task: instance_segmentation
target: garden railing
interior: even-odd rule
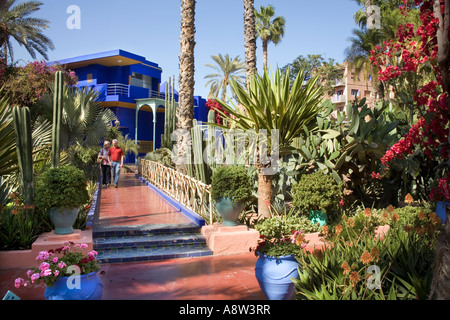
[[[214,220],[214,211],[211,190],[211,185],[208,185],[189,176],[181,173],[160,163],[144,159],[140,159],[140,173],[143,178],[161,190],[186,207],[204,218],[207,224],[213,224]]]

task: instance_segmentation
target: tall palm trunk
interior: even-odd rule
[[[450,211],[446,209],[446,222],[445,227],[438,239],[436,247],[436,258],[434,264],[434,271],[430,299],[443,300],[450,300]],[[438,55],[438,63],[442,79],[444,92],[447,92],[447,102],[448,110],[450,110],[450,75],[449,71],[450,61],[450,41],[449,37],[450,15],[450,0],[444,0],[444,13],[441,15],[441,5],[440,0],[434,0],[434,16],[439,18],[439,27],[437,31]],[[449,135],[449,144],[450,142],[450,133]],[[449,164],[450,167],[450,159]]]
[[[266,40],[262,40],[263,52],[263,63],[264,69],[267,69],[267,62],[268,58],[267,57],[268,45],[268,41]]]
[[[195,10],[196,0],[181,0],[181,27],[180,44],[181,50],[179,60],[180,75],[179,76],[179,106],[177,109],[177,129],[178,134],[177,139],[178,157],[177,166],[177,170],[183,173],[187,173],[186,156],[192,144],[190,134],[194,112],[194,86],[195,82],[194,77],[195,66],[194,61],[195,33]]]
[[[255,23],[254,4],[254,0],[244,0],[244,27],[245,49],[245,54],[246,76],[246,84],[247,84],[252,75],[256,72],[256,34]]]

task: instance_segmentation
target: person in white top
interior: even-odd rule
[[[109,186],[111,182],[111,163],[108,156],[109,151],[110,147],[110,142],[106,140],[105,139],[103,146],[100,151],[97,158],[101,159],[102,184],[104,186],[109,187]]]

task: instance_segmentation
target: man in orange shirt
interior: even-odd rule
[[[117,139],[113,139],[112,144],[113,142],[113,145],[109,150],[108,154],[109,160],[112,165],[112,171],[114,178],[114,185],[116,189],[118,186],[119,178],[120,174],[120,170],[123,166],[123,161],[124,157],[123,155],[123,151],[118,145],[118,141]]]

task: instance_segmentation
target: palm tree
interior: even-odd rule
[[[290,72],[289,67],[283,75],[278,68],[274,76],[270,77],[266,68],[263,75],[255,74],[250,80],[246,88],[233,80],[229,82],[243,110],[233,105],[229,105],[223,101],[217,100],[230,115],[218,111],[232,125],[232,129],[243,130],[248,133],[262,134],[267,133],[266,143],[269,150],[279,151],[279,155],[285,155],[293,152],[292,144],[295,138],[299,137],[305,126],[310,128],[314,125],[315,117],[322,107],[323,91],[321,87],[316,85],[319,78],[315,77],[306,82],[306,72],[302,70],[292,84],[290,78]],[[264,154],[260,148],[261,156],[266,159],[257,156],[256,163],[258,170],[258,213],[267,218],[270,214],[268,204],[272,202],[273,189],[270,171],[270,166],[276,158],[276,154]],[[272,145],[272,138],[278,136],[278,142]],[[271,164],[266,163],[270,159]]]
[[[36,57],[36,51],[47,60],[48,58],[46,53],[48,49],[54,50],[54,46],[51,40],[42,33],[42,31],[48,29],[49,21],[44,19],[29,17],[32,13],[40,10],[41,2],[31,1],[20,3],[13,7],[15,0],[11,0],[6,3],[4,7],[0,9],[0,45],[3,50],[4,58],[7,59],[8,54],[13,61],[13,51],[10,39],[12,37],[19,45],[24,46],[34,60]]]
[[[246,80],[246,83],[248,83],[250,79],[256,71],[256,36],[255,19],[254,0],[244,0],[244,29],[245,51]]]
[[[177,170],[183,173],[187,173],[186,161],[184,161],[192,143],[190,136],[194,111],[194,86],[195,82],[194,78],[195,64],[194,56],[195,38],[195,10],[196,0],[181,0],[181,27],[180,44],[181,50],[179,58],[179,66],[180,70],[179,83],[179,106],[177,110]]]
[[[72,146],[77,145],[84,147],[97,146],[106,134],[110,123],[116,119],[114,113],[109,109],[101,107],[98,100],[99,93],[93,89],[76,89],[65,87],[64,94],[63,113],[61,127],[61,148],[66,149]],[[53,99],[51,94],[45,94],[42,99],[42,103],[48,110],[52,110],[53,106]]]
[[[263,65],[267,70],[267,51],[268,43],[272,42],[276,45],[280,42],[282,37],[284,36],[285,26],[285,21],[284,17],[277,17],[273,18],[275,14],[274,7],[268,5],[267,7],[261,6],[259,12],[255,10],[256,28],[257,35],[261,38],[263,47]]]
[[[241,61],[238,56],[232,59],[227,53],[224,57],[220,54],[218,55],[214,55],[211,57],[217,65],[211,64],[205,64],[205,66],[209,67],[216,71],[216,73],[210,74],[203,77],[206,79],[211,79],[205,84],[206,88],[210,84],[210,90],[208,98],[218,97],[220,92],[222,89],[222,100],[226,100],[226,93],[230,80],[233,79],[238,82],[242,84],[244,79],[244,75],[240,75],[245,71],[245,65]]]

